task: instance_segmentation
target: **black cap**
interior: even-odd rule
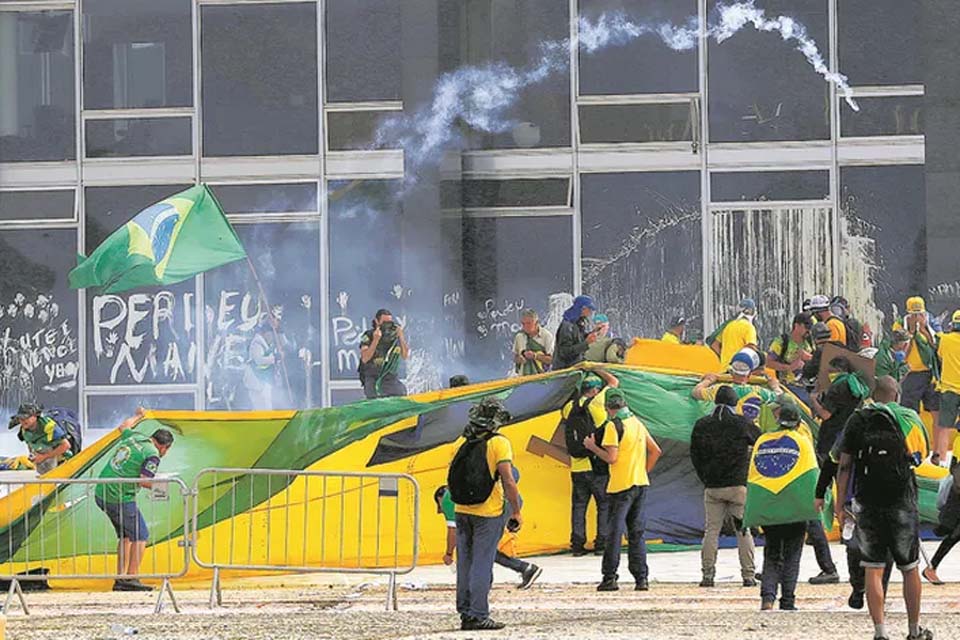
[[[678,315],[671,318],[669,326],[671,328],[683,325],[686,323],[686,318],[682,315]]]
[[[781,407],[779,415],[778,422],[782,427],[792,428],[798,426],[801,420],[801,416],[799,408],[791,403],[789,404],[785,404]]]
[[[38,416],[42,413],[43,407],[42,405],[30,403],[25,403],[20,405],[16,414],[17,415],[12,416],[7,427],[11,429],[19,425],[20,420],[34,416]]]

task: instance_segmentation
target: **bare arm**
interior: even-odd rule
[[[41,453],[38,453],[33,456],[33,460],[35,463],[39,463],[51,458],[57,458],[66,453],[70,448],[70,444],[68,440],[63,440],[57,447]]]
[[[847,500],[847,490],[852,469],[852,455],[847,453],[842,453],[840,459],[837,477],[836,476],[837,492],[837,500],[834,505],[834,512],[841,527],[843,527],[845,516],[844,506]]]
[[[692,391],[692,398],[699,400],[706,400],[706,394],[705,396],[706,389],[717,381],[718,377],[714,374],[706,374],[694,388]]]
[[[448,565],[452,563],[453,556],[456,549],[456,528],[448,526],[447,528],[446,541],[446,548],[444,556],[444,563]]]
[[[405,360],[409,358],[410,352],[408,344],[405,337],[405,333],[402,327],[398,326],[397,330],[397,334],[400,347],[400,351],[401,357]]]
[[[719,358],[722,351],[722,346],[719,340],[714,340],[710,345],[711,350],[713,350]]]
[[[121,422],[118,428],[121,432],[132,428],[144,418],[146,412],[143,407],[138,407],[134,415],[129,417],[122,422]]]
[[[382,334],[379,328],[374,330],[370,344],[365,346],[361,345],[360,348],[360,356],[361,362],[365,364],[371,360],[374,356]]]
[[[504,462],[500,462],[497,467],[503,487],[505,496],[512,508],[512,517],[518,521],[522,522],[519,490],[513,475],[512,463],[508,461]]]
[[[584,445],[588,450],[592,452],[600,459],[608,464],[613,464],[617,461],[619,452],[619,446],[599,446],[596,442],[595,436],[592,434],[584,439]]]
[[[600,368],[595,368],[591,370],[603,380],[607,387],[614,388],[619,388],[619,380],[609,372],[604,369]]]
[[[662,450],[650,434],[648,433],[646,437],[647,458],[646,467],[646,471],[649,473],[654,467],[661,456]]]

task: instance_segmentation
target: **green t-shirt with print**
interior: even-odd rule
[[[159,467],[160,453],[150,437],[131,430],[124,430],[107,464],[100,473],[100,479],[122,478],[127,479],[150,478],[154,477]],[[106,503],[123,503],[135,501],[139,485],[135,482],[100,484],[96,486],[96,496]]]

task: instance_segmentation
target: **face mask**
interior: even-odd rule
[[[906,353],[902,351],[896,351],[893,353],[893,357],[896,362],[901,363],[906,360]]]

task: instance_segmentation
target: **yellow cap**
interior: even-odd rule
[[[925,307],[925,303],[922,297],[916,296],[907,299],[906,304],[906,308],[908,313],[922,313],[926,311]]]

